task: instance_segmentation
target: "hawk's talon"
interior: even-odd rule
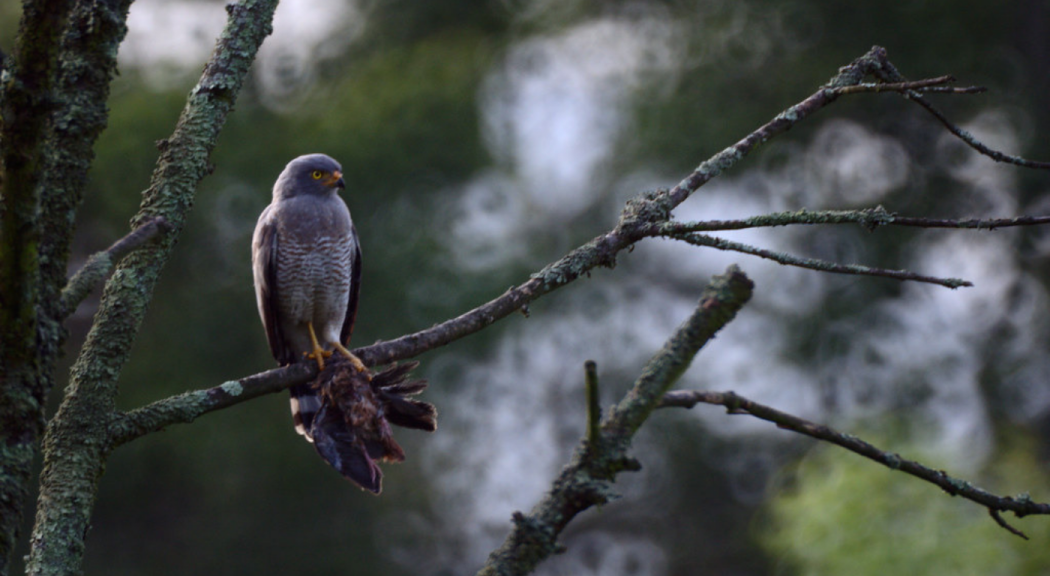
[[[304,352],[303,355],[306,358],[316,360],[320,371],[325,369],[324,358],[328,358],[332,356],[332,352],[321,349],[319,349],[312,352]]]
[[[307,358],[316,360],[320,370],[325,370],[324,359],[332,356],[332,352],[324,350],[320,345],[318,341],[311,322],[307,322],[307,326],[312,344],[313,348],[312,352],[304,352],[304,356]]]
[[[339,342],[333,342],[333,344],[338,351],[348,358],[354,368],[359,372],[364,373],[367,379],[371,381],[371,376],[367,368],[360,359]]]

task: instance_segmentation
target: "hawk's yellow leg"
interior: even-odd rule
[[[367,369],[363,362],[351,352],[340,342],[332,342],[335,348],[349,359],[354,368],[359,372],[363,372],[367,373]]]
[[[315,359],[320,370],[324,370],[324,359],[331,356],[333,352],[324,350],[320,345],[311,322],[308,322],[307,325],[313,348],[312,352],[304,352],[304,356],[310,359]]]

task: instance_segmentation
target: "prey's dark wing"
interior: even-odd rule
[[[362,266],[360,244],[356,229],[351,223],[351,233],[350,235],[352,244],[351,255],[351,274],[350,278],[348,302],[345,319],[340,334],[340,340],[344,345],[348,345],[351,337],[356,318],[359,301],[361,272]]]
[[[257,303],[272,354],[280,365],[289,365],[297,360],[295,353],[287,346],[277,317],[279,310],[277,288],[277,256],[279,248],[279,237],[276,225],[267,208],[261,216],[253,238],[253,266]]]

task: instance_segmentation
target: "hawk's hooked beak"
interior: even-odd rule
[[[345,184],[344,180],[340,171],[336,170],[337,171],[333,171],[330,177],[323,182],[327,186],[334,186],[340,189],[345,189]]]

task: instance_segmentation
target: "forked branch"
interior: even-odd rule
[[[528,515],[517,511],[513,517],[514,526],[502,545],[490,555],[479,576],[502,576],[527,574],[558,549],[557,537],[576,515],[590,507],[607,503],[614,494],[610,485],[620,471],[639,470],[640,464],[627,455],[633,437],[659,403],[664,393],[685,371],[702,346],[730,321],[751,296],[754,284],[738,269],[732,265],[725,274],[715,277],[705,290],[692,314],[645,366],[641,374],[627,394],[601,422],[596,439],[588,439],[589,433],[578,445],[571,460],[554,482],[551,489]]]
[[[90,292],[104,281],[122,258],[131,252],[156,238],[162,233],[169,231],[171,227],[167,220],[158,216],[135,229],[105,250],[91,256],[81,269],[77,271],[62,290],[58,310],[60,317],[65,318],[74,312],[77,306]]]

